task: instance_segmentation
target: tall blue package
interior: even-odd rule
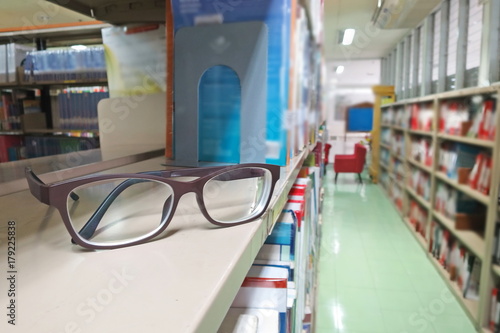
[[[266,162],[285,166],[287,162],[287,130],[285,124],[286,115],[288,108],[290,53],[290,48],[291,0],[192,0],[188,1],[178,0],[172,0],[172,6],[175,32],[184,27],[189,27],[208,20],[224,23],[259,21],[265,23],[268,29],[268,57],[267,86],[267,110],[266,143],[267,149]],[[234,137],[234,132],[229,131],[227,135]]]

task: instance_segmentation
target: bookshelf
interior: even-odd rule
[[[477,156],[482,153],[491,158],[491,170],[500,170],[499,157],[500,135],[491,136],[487,139],[471,136],[471,133],[479,133],[482,127],[476,132],[470,131],[469,127],[477,129],[474,124],[482,126],[481,117],[489,111],[494,115],[490,123],[496,129],[500,128],[500,104],[497,99],[500,87],[470,88],[395,102],[381,107],[380,119],[384,120],[384,125],[380,126],[381,133],[385,132],[385,139],[392,138],[403,133],[405,148],[404,154],[395,153],[392,146],[380,144],[380,147],[389,151],[389,155],[401,162],[407,172],[401,205],[395,207],[401,215],[403,222],[409,229],[427,254],[429,260],[434,266],[478,329],[488,333],[492,288],[497,287],[500,280],[500,266],[492,263],[495,229],[498,211],[498,190],[500,178],[497,172],[492,172],[490,176],[484,176],[483,182],[488,189],[472,188],[466,180],[459,181],[459,172],[465,171],[451,168],[449,156],[456,157],[460,167],[470,170],[477,161]],[[464,298],[464,291],[451,277],[449,270],[442,266],[442,258],[438,259],[430,252],[434,239],[434,225],[450,235],[445,241],[450,246],[457,244],[481,262],[478,300]],[[471,203],[481,211],[481,220],[484,225],[471,224],[458,226],[456,218],[452,218],[447,207],[441,207],[443,190],[457,198],[466,198],[464,202],[456,200],[459,211],[465,210],[465,202]],[[393,188],[400,181],[394,168],[380,160],[378,166],[382,177],[389,180],[381,185],[394,204]],[[430,190],[429,200],[424,199],[410,184],[409,178],[418,170],[430,178],[427,185]],[[426,214],[425,238],[410,220],[412,203],[417,204]],[[469,118],[451,124],[460,112],[462,117],[467,114]],[[492,109],[487,104],[487,100],[497,100]],[[398,119],[403,122],[391,122],[386,119]],[[455,263],[450,261],[448,265]]]
[[[198,214],[187,214],[172,221],[164,238],[138,247],[95,253],[77,250],[72,246],[56,212],[43,205],[36,203],[26,189],[24,182],[15,179],[16,189],[0,197],[1,210],[16,219],[23,237],[19,241],[18,259],[23,263],[23,293],[26,299],[37,299],[31,304],[23,303],[22,313],[30,319],[22,324],[43,331],[108,331],[135,332],[145,329],[149,332],[216,332],[254,259],[272,229],[288,197],[288,193],[310,149],[301,147],[282,170],[282,177],[267,213],[261,220],[234,228],[213,228]],[[91,1],[67,2],[66,7],[112,23],[123,24],[140,21],[165,22],[165,5],[155,1],[144,1],[138,6],[123,6],[118,0],[97,6]],[[73,168],[55,173],[44,174],[40,177],[49,182],[78,176],[78,173],[103,172],[135,172],[165,168],[165,158],[161,157],[141,162],[131,161],[125,165],[113,165],[94,171],[95,164]],[[60,88],[87,85],[91,82],[63,80],[21,82],[13,88]],[[87,307],[89,299],[105,295],[112,295],[113,299],[104,304],[102,313]],[[309,1],[299,1],[306,6],[309,27],[317,32],[321,20],[315,20],[315,11],[309,10]],[[108,286],[118,280],[122,282],[122,289],[118,294]],[[31,211],[19,212],[16,202],[26,202]],[[55,135],[58,131],[37,129],[37,134]],[[300,81],[300,99],[306,96],[305,86]],[[309,101],[322,94],[315,90]],[[308,108],[319,113],[320,109],[309,104]],[[58,263],[54,269],[46,270],[52,263]],[[79,311],[85,309],[92,318]],[[317,132],[316,128],[310,132],[312,137]],[[309,51],[309,45],[299,51]],[[318,52],[310,57],[322,57]],[[126,121],[136,127],[129,117]],[[102,81],[93,83],[106,84]]]
[[[18,260],[22,265],[23,299],[37,299],[31,304],[24,302],[22,310],[25,317],[19,328],[37,326],[37,330],[59,332],[70,322],[92,331],[108,331],[135,332],[147,322],[149,332],[163,332],[166,326],[171,332],[216,332],[254,259],[276,221],[309,150],[305,150],[293,159],[287,167],[282,167],[281,177],[273,196],[269,210],[260,220],[240,226],[228,228],[215,228],[208,224],[200,213],[189,211],[190,201],[177,209],[180,213],[171,223],[166,235],[150,243],[114,251],[93,252],[74,248],[57,212],[36,201],[27,190],[3,196],[0,202],[4,216],[14,216],[18,226],[18,249],[16,253]],[[105,313],[96,312],[94,320],[86,321],[87,317],[75,312],[89,297],[94,298],[109,289],[110,280],[116,284],[116,276],[129,276],[122,283],[121,291],[113,294],[113,301],[105,304]],[[133,172],[162,169],[165,157],[158,157],[101,171],[104,173]],[[30,205],[30,209],[21,213],[14,203],[22,201]],[[40,216],[45,216],[43,225],[40,225]],[[158,321],[158,313],[162,313],[162,321]],[[124,311],[132,315],[123,316]],[[41,179],[48,180],[44,174]]]

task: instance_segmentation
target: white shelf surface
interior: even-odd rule
[[[494,141],[490,141],[481,139],[473,138],[462,136],[439,133],[438,138],[445,140],[454,141],[483,147],[492,148],[494,147]]]
[[[234,227],[222,228],[212,225],[203,218],[197,207],[193,207],[193,193],[183,197],[179,204],[176,216],[169,225],[166,234],[149,243],[116,250],[86,251],[71,243],[70,238],[57,211],[39,202],[26,190],[2,197],[0,208],[3,218],[0,225],[0,243],[6,244],[8,220],[17,221],[16,261],[18,294],[16,299],[18,319],[16,328],[24,333],[53,332],[63,332],[69,329],[79,329],[83,332],[149,332],[216,332],[256,255],[267,237],[276,217],[281,210],[290,189],[305,157],[305,153],[291,161],[290,167],[282,168],[282,174],[271,203],[275,206],[260,220]],[[134,172],[163,169],[164,156],[103,172]],[[9,331],[7,320],[0,322],[0,332]],[[7,258],[7,247],[0,247],[0,257]],[[6,260],[2,260],[2,271],[7,271]]]
[[[100,149],[95,149],[56,155],[41,157],[10,162],[0,163],[0,196],[28,189],[28,186],[24,176],[26,167],[30,167],[38,174],[46,174],[44,179],[48,182],[53,182],[76,177],[124,165],[129,164],[159,156],[164,156],[165,149],[160,145],[138,145],[134,146],[129,146],[108,151]]]

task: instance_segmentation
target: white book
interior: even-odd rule
[[[279,333],[279,311],[269,309],[247,308],[230,308],[223,321],[217,333]]]

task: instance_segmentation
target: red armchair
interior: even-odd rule
[[[367,148],[360,144],[355,144],[355,149],[354,154],[350,155],[335,155],[334,163],[335,179],[335,183],[339,173],[357,173],[360,183],[362,183],[361,173],[363,170],[366,158]]]

